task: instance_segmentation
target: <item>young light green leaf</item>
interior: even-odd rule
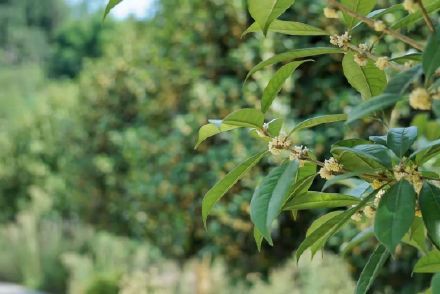
[[[387,145],[398,157],[402,158],[410,148],[417,138],[418,131],[416,127],[412,126],[407,128],[394,128],[389,130],[387,137]]]
[[[105,9],[104,15],[103,18],[105,19],[106,17],[114,7],[123,1],[124,0],[109,0],[109,1]]]
[[[425,181],[419,196],[419,202],[422,213],[423,220],[427,229],[429,237],[434,244],[440,249],[440,188],[437,187],[428,182]]]
[[[275,73],[264,90],[262,99],[261,104],[261,108],[264,113],[267,111],[278,93],[279,93],[284,83],[300,65],[306,62],[312,60],[303,60],[301,61],[295,61],[287,64],[283,66]]]
[[[415,248],[426,254],[428,251],[426,244],[426,233],[425,226],[423,220],[419,217],[415,217],[412,225],[409,232],[403,237],[402,241],[407,244],[414,247]]]
[[[257,246],[258,251],[260,252],[261,250],[263,240],[263,236],[254,225],[253,235]]]
[[[386,261],[390,255],[389,251],[382,245],[378,245],[370,257],[361,274],[357,283],[355,294],[366,294],[368,290],[371,286],[378,274],[380,269],[381,269]]]
[[[411,184],[405,180],[401,180],[388,189],[382,197],[375,216],[374,230],[377,238],[390,252],[394,252],[396,246],[399,244],[403,237],[409,230],[413,222],[415,210],[415,202],[416,194]]]
[[[361,95],[364,100],[365,100],[378,95],[382,93],[386,86],[387,82],[385,72],[377,68],[373,62],[369,60],[366,66],[359,66],[354,60],[354,52],[349,52],[345,54],[342,62],[343,70],[345,76],[352,87],[356,89]]]
[[[440,30],[435,31],[429,39],[425,49],[423,53],[422,62],[424,72],[428,81],[440,66]]]
[[[329,221],[335,217],[344,212],[342,211],[332,211],[332,212],[325,214],[318,218],[313,222],[309,228],[306,233],[306,238],[310,235],[316,230]],[[326,238],[322,238],[316,242],[312,245],[310,247],[312,254],[312,256],[321,249],[323,248],[327,240]]]
[[[233,112],[227,116],[223,119],[223,123],[229,125],[234,126],[254,128],[261,129],[264,123],[264,114],[260,111],[256,109],[250,108],[245,108]]]
[[[419,165],[423,164],[424,163],[430,159],[438,154],[440,154],[440,139],[438,140],[432,141],[432,142],[420,148],[410,155],[410,159],[413,159]]]
[[[355,205],[359,203],[360,199],[352,196],[334,193],[326,193],[314,191],[308,191],[293,198],[285,204],[284,209],[287,210],[302,210],[309,209],[328,208],[332,208]]]
[[[305,120],[298,124],[290,131],[288,136],[289,136],[295,132],[304,129],[309,128],[323,124],[337,122],[341,121],[345,121],[347,119],[347,115],[345,114],[335,114],[333,115],[324,115],[315,117],[308,119]]]
[[[354,122],[356,120],[367,116],[378,111],[383,110],[392,106],[403,98],[400,94],[383,94],[373,98],[362,102],[354,107],[352,109],[348,115],[347,124]]]
[[[314,56],[326,54],[334,54],[343,53],[342,49],[331,47],[317,47],[315,48],[310,48],[298,49],[282,53],[274,56],[266,60],[261,62],[252,68],[246,76],[245,81],[246,82],[248,78],[256,72],[267,66],[275,64],[280,62],[291,61],[295,60],[295,59]]]
[[[238,128],[240,127],[236,126],[233,126],[225,124],[222,124],[219,126],[215,124],[210,123],[203,126],[199,129],[198,139],[196,145],[195,144],[195,149],[197,149],[200,144],[205,140],[208,138],[218,134],[224,132]]]
[[[340,255],[345,256],[356,247],[362,244],[373,237],[374,237],[374,232],[373,227],[368,227],[362,231],[357,234],[353,239],[346,243],[343,243],[340,248]]]
[[[294,183],[298,171],[299,163],[298,161],[290,161],[275,168],[264,178],[262,183],[255,191],[252,197],[250,208],[251,219],[255,226],[258,230],[270,244],[272,244],[271,235],[270,233],[273,221],[277,218],[281,211],[282,207],[285,202]]]
[[[267,124],[268,126],[267,130],[270,135],[274,137],[278,136],[279,135],[281,130],[284,123],[284,120],[281,118],[277,118],[279,119],[274,119]]]
[[[341,3],[348,8],[353,11],[359,14],[364,16],[371,12],[376,4],[376,0],[342,0]],[[357,22],[357,19],[353,17],[346,13],[343,13],[344,19],[344,21],[349,31]]]
[[[310,25],[298,22],[279,20],[274,20],[269,27],[269,31],[271,31],[288,35],[297,36],[311,36],[328,35],[328,33],[321,29]],[[242,35],[242,37],[249,33],[257,32],[261,31],[261,29],[257,22],[254,22]]]
[[[254,155],[243,162],[236,167],[230,172],[222,179],[215,184],[206,194],[203,199],[202,204],[202,211],[203,221],[206,227],[206,220],[216,202],[218,202],[231,187],[239,180],[254,166],[267,154],[267,151],[265,150]]]
[[[423,15],[421,11],[417,10],[416,12],[408,14],[407,16],[399,19],[396,23],[391,26],[391,29],[396,30],[413,25],[418,22],[423,20]],[[426,10],[428,13],[432,13],[437,12],[440,8],[440,1],[434,1],[428,5],[426,5]]]
[[[248,0],[248,6],[249,12],[252,17],[259,25],[265,35],[266,35],[268,30],[271,23],[282,14],[291,6],[294,4],[295,0]]]
[[[440,251],[436,250],[433,250],[426,255],[419,259],[415,266],[413,271],[417,273],[435,273],[440,272]]]
[[[378,191],[375,191],[362,199],[362,201],[355,206],[329,219],[323,223],[311,233],[307,235],[304,241],[300,245],[295,255],[298,261],[301,256],[308,248],[313,248],[312,253],[316,252],[320,248],[324,246],[325,242],[343,226],[351,217],[355,213],[366,205],[375,195]]]

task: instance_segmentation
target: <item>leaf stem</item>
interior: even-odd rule
[[[329,3],[335,7],[341,10],[347,14],[355,18],[364,23],[374,30],[375,26],[374,24],[374,20],[372,20],[362,15],[361,15],[342,4],[335,0],[328,0]],[[398,32],[388,28],[386,28],[382,31],[385,33],[421,51],[423,50],[423,46],[413,39]]]
[[[421,0],[416,0],[416,1],[420,8],[424,19],[428,27],[431,32],[435,32],[435,28],[429,15]]]

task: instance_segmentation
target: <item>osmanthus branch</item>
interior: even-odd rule
[[[372,20],[362,15],[361,15],[335,0],[327,0],[330,5],[335,7],[349,15],[355,18],[364,23],[374,30],[375,28],[375,24],[374,20]],[[388,28],[384,28],[383,31],[384,33],[394,37],[395,38],[421,51],[423,50],[423,46],[413,39],[398,32]]]
[[[426,24],[431,32],[435,32],[435,28],[429,15],[421,0],[416,0],[417,3],[420,8],[421,11]]]
[[[379,58],[371,53],[371,52],[362,50],[358,47],[348,42],[347,47],[350,49],[360,54],[363,54],[373,61],[377,61],[378,59]],[[390,61],[389,66],[399,71],[403,71],[408,69],[406,67],[396,63]]]

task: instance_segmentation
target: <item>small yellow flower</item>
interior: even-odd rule
[[[374,30],[380,32],[384,30],[385,30],[386,27],[384,22],[379,20],[378,21],[374,21]]]
[[[422,213],[420,209],[416,209],[415,214],[416,217],[422,217]]]
[[[281,154],[281,151],[284,150],[288,149],[291,145],[290,139],[289,141],[288,138],[284,136],[280,136],[273,138],[268,144],[268,149],[273,155],[277,155]]]
[[[362,219],[362,212],[359,211],[357,212],[351,216],[351,219],[356,222],[360,222]]]
[[[409,100],[409,102],[412,108],[416,109],[425,110],[430,110],[432,106],[432,98],[426,89],[420,87],[415,89],[410,93]]]
[[[327,179],[329,179],[336,173],[342,172],[343,168],[343,166],[339,163],[332,157],[330,159],[326,160],[325,159],[324,166],[320,169],[319,173],[321,177],[321,178],[329,180]]]
[[[381,189],[382,190],[379,190],[375,196],[374,202],[374,206],[377,208],[379,205],[381,199],[385,193],[385,190]]]
[[[371,184],[372,188],[375,190],[381,188],[384,184],[385,183],[376,179],[375,178]]]
[[[374,207],[370,206],[366,206],[363,211],[366,217],[371,218],[373,218],[376,212],[376,209]]]
[[[366,56],[362,54],[356,53],[354,56],[354,60],[358,65],[364,67],[362,66],[366,66],[368,62],[368,58]]]
[[[417,9],[416,4],[413,0],[404,0],[403,5],[404,9],[410,13],[412,13],[416,12]]]
[[[343,33],[345,34],[339,36],[337,35],[330,36],[330,43],[341,48],[347,49],[347,46],[351,39],[351,37],[348,32]]]
[[[358,45],[358,47],[361,51],[366,52],[370,51],[369,50],[369,46],[367,44],[363,43],[362,43]]]
[[[339,18],[338,14],[336,10],[332,8],[327,7],[325,8],[324,9],[324,14],[326,18],[332,18],[336,19]]]
[[[375,63],[376,67],[377,67],[381,70],[383,70],[389,66],[389,61],[388,57],[379,57]]]
[[[306,158],[308,155],[308,148],[303,146],[295,146],[291,149],[291,153],[289,155],[289,159],[292,160],[300,160]]]

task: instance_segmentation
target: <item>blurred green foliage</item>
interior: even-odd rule
[[[34,244],[41,242],[37,251],[44,253],[47,246],[59,247],[44,271],[38,263],[47,259],[30,258],[24,263],[2,268],[1,277],[34,287],[59,291],[67,287],[66,276],[91,293],[101,293],[97,289],[118,287],[122,273],[109,266],[110,274],[99,275],[97,249],[83,243],[118,247],[113,251],[121,251],[130,242],[146,242],[159,249],[166,258],[174,258],[181,264],[193,256],[221,256],[229,267],[227,273],[268,272],[270,268],[292,254],[310,223],[310,215],[301,214],[295,225],[287,215],[278,225],[276,248],[265,248],[261,254],[256,251],[248,218],[248,204],[254,185],[272,162],[266,163],[242,181],[216,210],[205,232],[201,220],[200,204],[202,196],[219,177],[258,148],[249,135],[235,131],[213,138],[194,151],[197,127],[206,123],[206,117],[221,118],[235,109],[254,105],[274,69],[260,72],[243,87],[243,81],[248,70],[259,61],[277,52],[310,45],[326,45],[326,38],[288,38],[277,35],[240,38],[249,23],[244,0],[163,0],[156,3],[156,14],[146,21],[100,22],[101,15],[87,15],[82,18],[67,17],[68,11],[63,0],[0,0],[0,124],[0,220],[6,226],[24,226],[21,220],[28,210],[30,199],[37,193],[49,195],[55,223],[63,219],[90,225],[97,229],[133,239],[123,241],[111,235],[86,236],[87,241],[65,245],[63,224],[52,232],[54,240],[32,226]],[[306,65],[291,78],[274,105],[272,113],[286,118],[288,125],[315,114],[339,113],[359,100],[339,73],[341,69],[330,57]],[[326,154],[331,143],[343,138],[342,124],[317,128],[294,139],[316,150],[320,158]],[[323,17],[321,1],[297,3],[291,13],[300,22],[305,9],[310,10],[309,24],[331,26]],[[21,241],[2,233],[3,260],[14,257],[9,248],[20,248]],[[365,135],[379,133],[378,124],[356,125],[350,132]],[[358,273],[366,258],[360,247],[352,258],[352,273]],[[438,124],[434,117],[418,118],[420,125]],[[257,281],[255,293],[269,291],[262,281]],[[390,272],[397,268],[409,273],[409,268],[397,263],[390,266]],[[347,230],[337,241],[350,239],[354,230]],[[424,127],[428,138],[440,136],[429,127]],[[63,255],[64,271],[52,270],[62,268],[59,255],[73,250],[72,255]],[[77,276],[88,267],[90,281]],[[72,239],[89,229],[72,229]],[[402,110],[403,119],[411,119],[412,113]],[[394,286],[398,290],[407,282],[400,279]],[[303,279],[317,279],[315,273]],[[331,242],[332,250],[341,242]],[[301,293],[317,293],[311,290]]]

